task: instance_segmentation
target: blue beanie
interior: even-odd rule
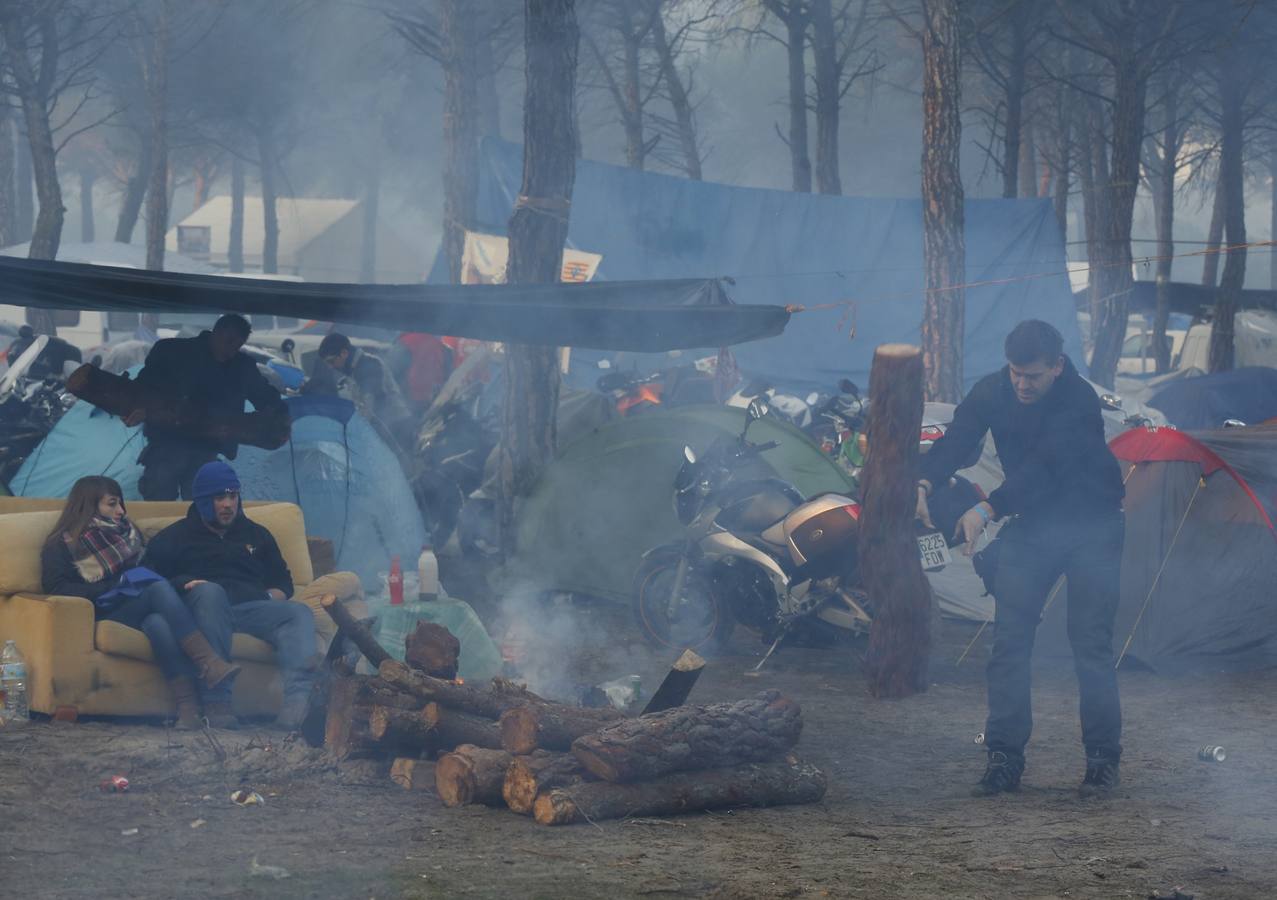
[[[193,493],[195,505],[204,521],[214,521],[213,498],[228,491],[240,491],[241,484],[234,469],[224,461],[217,460],[204,464],[197,472],[193,481]]]

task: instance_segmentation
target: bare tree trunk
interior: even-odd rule
[[[1170,370],[1170,354],[1166,339],[1166,332],[1169,316],[1169,294],[1174,252],[1174,200],[1178,153],[1180,143],[1177,94],[1173,85],[1168,85],[1165,106],[1166,123],[1162,135],[1162,146],[1158,171],[1154,173],[1152,188],[1157,233],[1156,304],[1153,332],[1153,354],[1157,373],[1162,374]]]
[[[231,212],[228,241],[228,270],[233,273],[242,273],[244,269],[243,244],[245,179],[243,161],[235,155],[232,159],[231,178]]]
[[[1217,176],[1212,206],[1212,215],[1210,220],[1203,264],[1202,285],[1206,287],[1215,288],[1219,280],[1219,252],[1224,236],[1224,212],[1226,204],[1225,191],[1222,184],[1223,170],[1221,161],[1220,172]]]
[[[800,3],[791,3],[789,12],[785,22],[787,30],[788,55],[789,104],[790,122],[788,140],[790,150],[794,191],[810,193],[812,189],[812,174],[808,143],[805,46],[808,19]]]
[[[140,151],[135,170],[128,181],[117,220],[114,242],[131,243],[134,230],[141,213],[152,168],[153,143],[149,135],[140,135]]]
[[[653,42],[660,61],[661,73],[675,115],[685,175],[692,180],[702,180],[702,163],[698,144],[694,112],[682,74],[678,70],[665,28],[663,17],[658,10],[655,16],[653,26]]]
[[[157,5],[157,16],[146,56],[146,68],[144,72],[151,136],[151,167],[146,202],[146,265],[149,270],[162,271],[164,267],[165,239],[168,226],[169,206],[169,166],[167,93],[169,45],[169,3],[165,0]]]
[[[1213,373],[1231,370],[1235,365],[1234,321],[1244,283],[1247,258],[1245,216],[1245,197],[1243,163],[1244,141],[1244,93],[1234,59],[1226,52],[1220,56],[1219,91],[1221,103],[1220,191],[1224,198],[1224,220],[1228,249],[1219,289],[1216,298],[1209,351],[1209,371]]]
[[[1021,145],[1023,134],[1023,111],[1026,79],[1027,59],[1025,9],[1026,3],[1021,0],[1011,14],[1011,52],[1007,74],[1006,103],[1006,120],[1002,162],[1003,188],[1002,197],[1015,198],[1018,194],[1020,183]]]
[[[1269,163],[1271,183],[1270,190],[1270,241],[1277,241],[1277,141],[1269,152]],[[1277,291],[1277,247],[1270,253],[1270,290]]]
[[[508,225],[510,251],[507,278],[508,283],[551,283],[559,281],[575,175],[576,122],[574,100],[579,35],[574,0],[525,0],[526,89],[524,107],[524,169],[521,196]],[[508,345],[506,352],[506,389],[500,457],[499,519],[503,551],[508,555],[514,551],[514,501],[526,491],[555,451],[559,377],[555,347]]]
[[[924,61],[922,185],[923,241],[926,292],[922,325],[922,346],[927,399],[955,403],[961,399],[963,382],[964,303],[965,258],[964,195],[960,170],[961,124],[960,115],[960,57],[958,0],[923,0],[924,17],[922,39]]]
[[[1072,115],[1066,104],[1066,99],[1062,90],[1058,98],[1059,106],[1057,113],[1057,156],[1054,177],[1053,205],[1059,231],[1066,244],[1069,240],[1068,229],[1068,214],[1069,194],[1072,177],[1073,157],[1072,134]]]
[[[6,247],[16,242],[17,220],[16,216],[15,167],[16,161],[14,135],[15,131],[9,107],[5,104],[0,104],[0,247]]]
[[[642,171],[645,165],[648,148],[644,132],[644,109],[640,76],[640,56],[642,36],[632,19],[630,4],[622,3],[617,6],[617,15],[624,17],[618,29],[622,39],[623,56],[620,95],[621,114],[626,140],[626,166]]]
[[[1085,238],[1087,247],[1089,304],[1091,317],[1088,339],[1093,347],[1099,320],[1098,313],[1102,288],[1100,276],[1103,262],[1103,227],[1108,218],[1107,168],[1104,150],[1105,138],[1102,113],[1095,102],[1088,102],[1081,116],[1081,130],[1082,167],[1080,173],[1083,190]]]
[[[443,251],[448,262],[451,281],[459,283],[466,228],[471,227],[474,219],[478,177],[477,160],[478,145],[476,119],[478,103],[478,89],[474,62],[475,28],[473,7],[464,0],[443,0],[440,6],[440,22],[445,50],[443,128],[445,151],[444,177],[445,193]]]
[[[81,167],[78,173],[79,177],[79,186],[81,229],[81,242],[86,243],[95,242],[94,201],[93,191],[97,177],[97,173],[89,164]]]
[[[277,208],[277,194],[275,185],[277,158],[273,129],[269,123],[260,123],[257,136],[260,165],[260,180],[262,200],[264,229],[262,253],[262,274],[276,274],[278,270],[278,252],[279,232]]]
[[[483,27],[484,22],[480,21],[474,35],[473,50],[476,79],[477,111],[477,132],[479,137],[489,136],[497,138],[501,138],[500,113],[500,98],[496,82],[496,75],[499,65],[494,56],[492,37],[489,29]],[[491,3],[481,8],[491,13]]]
[[[30,240],[34,226],[35,212],[35,202],[33,190],[33,172],[30,148],[24,129],[15,120],[14,129],[16,144],[16,152],[15,191],[16,195],[15,216],[16,230],[13,236],[15,242],[21,243]]]
[[[1018,196],[1025,198],[1038,197],[1037,178],[1037,156],[1034,138],[1034,130],[1031,122],[1025,122],[1022,127],[1022,133],[1020,143],[1020,160],[1018,170]]]
[[[813,0],[809,6],[811,21],[811,40],[815,73],[815,111],[817,131],[816,160],[816,189],[823,194],[841,195],[839,164],[839,132],[842,79],[838,59],[838,49],[831,0]]]
[[[360,271],[360,282],[367,284],[376,283],[377,226],[379,215],[379,202],[381,183],[381,171],[379,153],[374,149],[365,165],[364,174],[366,183],[362,211],[362,237]]]

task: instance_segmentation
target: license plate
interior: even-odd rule
[[[917,537],[917,542],[924,570],[938,570],[951,563],[952,559],[946,540],[941,532],[934,532]]]

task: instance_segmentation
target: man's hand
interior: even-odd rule
[[[207,584],[208,580],[194,580],[187,582],[184,586],[184,590],[189,591],[200,585]]]
[[[935,528],[930,516],[929,507],[927,499],[930,486],[926,481],[918,483],[917,493],[916,518],[922,521],[923,524],[929,528]]]
[[[271,599],[279,601],[286,600],[287,598],[284,593],[284,592],[276,588],[271,588],[266,592]]]
[[[982,501],[970,509],[961,517],[955,529],[954,538],[965,544],[963,554],[969,557],[976,553],[978,539],[984,531],[993,514],[991,506],[986,502]]]
[[[128,416],[123,419],[124,424],[128,427],[134,427],[145,421],[147,411],[143,408],[139,408],[132,411]]]

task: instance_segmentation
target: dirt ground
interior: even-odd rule
[[[946,623],[939,640],[930,691],[905,702],[878,702],[867,696],[853,648],[782,650],[759,678],[745,675],[762,650],[739,634],[731,655],[714,660],[693,697],[701,701],[732,699],[772,686],[801,700],[806,722],[800,752],[827,771],[831,787],[820,805],[545,828],[503,810],[442,808],[431,792],[412,793],[335,771],[319,751],[283,742],[264,730],[216,733],[224,761],[206,736],[174,734],[157,725],[90,722],[0,730],[0,898],[188,897],[359,898],[513,897],[556,898],[699,896],[719,898],[822,897],[909,898],[1149,897],[1181,890],[1200,899],[1277,896],[1277,786],[1272,765],[1277,738],[1277,672],[1170,679],[1135,672],[1122,677],[1126,726],[1122,789],[1111,801],[1083,802],[1074,795],[1082,770],[1074,679],[1067,666],[1040,666],[1035,689],[1037,724],[1022,792],[983,801],[966,796],[981,769],[982,753],[972,740],[984,721],[983,665],[987,636],[959,668],[953,664],[974,631],[968,624]],[[629,658],[651,690],[668,660],[636,653]],[[244,786],[262,792],[266,806],[235,807],[228,794]],[[132,779],[129,793],[102,793],[98,782],[116,772]],[[1208,743],[1227,747],[1226,763],[1199,763],[1195,751]],[[616,643],[634,649],[620,621],[605,629]],[[606,654],[592,658],[599,673],[607,669]]]

